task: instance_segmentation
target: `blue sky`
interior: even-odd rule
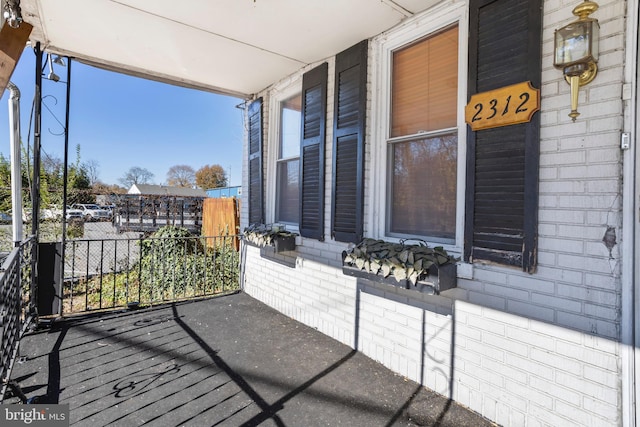
[[[69,163],[76,162],[75,145],[80,144],[82,162],[93,161],[97,163],[100,180],[108,184],[119,184],[118,180],[133,166],[143,167],[154,173],[153,184],[166,183],[166,174],[171,166],[185,164],[197,170],[206,164],[220,164],[227,172],[230,185],[241,185],[243,123],[241,110],[234,108],[243,101],[236,98],[174,86],[102,70],[73,61],[72,68],[69,125]],[[43,103],[42,148],[47,153],[63,160],[64,146],[63,126],[57,123],[55,116],[64,124],[66,68],[54,64],[54,72],[61,77],[60,83],[43,79]],[[34,89],[35,56],[31,48],[27,46],[11,78],[21,91],[21,135],[23,143],[27,141]],[[0,151],[8,160],[10,151],[9,142],[8,104],[9,92],[5,90],[0,101]],[[33,144],[33,129],[28,141]]]

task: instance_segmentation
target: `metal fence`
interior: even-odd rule
[[[80,239],[67,241],[64,249],[63,314],[114,308],[148,306],[178,300],[203,297],[239,291],[240,256],[237,247],[238,236],[195,237],[188,235],[173,235],[162,237],[114,238],[110,239]]]
[[[34,252],[35,248],[34,239],[30,238],[11,251],[2,264],[0,275],[0,327],[1,337],[0,360],[0,378],[1,382],[0,397],[0,403],[4,396],[15,359],[18,353],[19,341],[35,318],[35,295],[32,295],[31,288],[32,275],[35,259]]]

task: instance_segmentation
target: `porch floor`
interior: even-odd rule
[[[21,343],[21,360],[14,365],[13,376],[28,397],[39,396],[37,403],[69,403],[71,425],[84,426],[251,426],[255,425],[274,426],[490,426],[495,425],[474,413],[392,372],[376,362],[340,343],[279,313],[245,294],[238,294],[195,302],[176,303],[149,309],[78,317],[54,323],[53,327],[28,334]],[[8,395],[4,403],[16,403],[17,399]]]

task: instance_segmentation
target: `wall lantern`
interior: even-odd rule
[[[555,53],[554,64],[557,69],[562,69],[566,80],[571,86],[571,111],[569,115],[574,122],[580,113],[577,111],[579,87],[590,83],[595,77],[597,73],[599,26],[597,19],[589,18],[589,15],[598,10],[598,3],[586,0],[573,9],[573,13],[578,19],[555,31],[554,44]]]

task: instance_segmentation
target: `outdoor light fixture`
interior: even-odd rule
[[[597,73],[599,26],[597,19],[589,18],[589,15],[598,10],[598,4],[592,1],[586,0],[573,9],[573,13],[578,19],[555,31],[554,44],[555,55],[554,62],[555,67],[563,70],[566,80],[571,86],[571,111],[569,115],[574,122],[580,113],[577,111],[579,87],[590,83],[595,77]]]
[[[53,62],[54,62],[51,57],[51,55],[49,52],[47,60],[49,65],[49,73],[46,78],[52,81],[57,82],[61,79],[60,78],[57,74],[54,73],[53,68]]]
[[[54,63],[61,66],[66,66],[66,65],[63,58],[60,56],[58,55],[54,58],[53,63]]]

